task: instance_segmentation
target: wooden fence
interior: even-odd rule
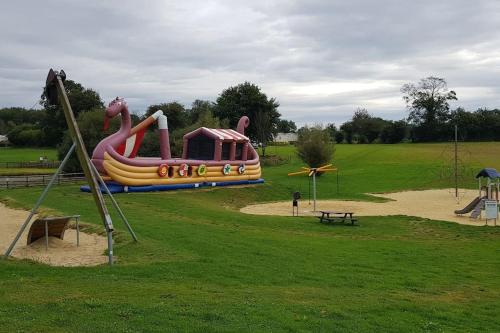
[[[43,175],[37,175],[15,176],[8,176],[0,177],[0,189],[3,188],[5,189],[24,187],[43,186],[48,184],[53,175],[49,174],[45,174]],[[84,173],[64,173],[58,175],[57,179],[56,184],[63,184],[80,182],[85,180]]]

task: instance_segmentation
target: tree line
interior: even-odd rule
[[[275,98],[268,98],[257,85],[246,82],[223,90],[215,102],[202,100],[195,100],[189,109],[176,101],[156,104],[148,106],[142,116],[133,115],[133,121],[139,121],[146,118],[156,111],[161,109],[167,115],[170,129],[174,131],[178,129],[187,127],[209,116],[218,119],[218,122],[230,127],[235,128],[241,116],[247,115],[252,121],[246,133],[253,139],[264,142],[270,140],[283,124],[288,122],[280,118],[281,114],[278,111],[279,104]],[[66,122],[60,105],[53,106],[49,104],[44,93],[39,100],[43,110],[26,109],[18,107],[0,109],[0,133],[10,135],[14,144],[28,145],[58,146],[66,128]],[[104,103],[97,92],[71,80],[65,80],[66,91],[76,118],[85,113],[92,112],[103,112],[105,107]],[[260,118],[264,119],[265,124],[258,123]],[[32,141],[27,144],[23,142]],[[32,133],[22,133],[31,131]]]
[[[278,111],[279,103],[275,98],[270,98],[256,85],[249,82],[245,82],[223,90],[218,97],[215,102],[204,100],[195,100],[189,108],[176,101],[156,104],[148,106],[142,116],[131,114],[133,126],[158,110],[162,110],[168,118],[172,154],[180,156],[182,149],[182,135],[201,126],[219,128],[235,128],[241,116],[248,116],[251,120],[250,125],[246,130],[246,135],[255,141],[263,143],[263,148],[282,127],[292,127],[289,122],[283,119]],[[27,109],[17,107],[0,109],[0,134],[7,134],[10,142],[17,146],[31,146],[58,147],[60,159],[64,156],[72,143],[67,133],[67,125],[61,105],[50,105],[43,92],[40,99],[41,110]],[[106,136],[116,131],[120,123],[119,117],[112,122],[108,130],[102,131],[103,118],[105,106],[100,96],[95,90],[84,87],[80,84],[71,80],[65,80],[66,91],[76,117],[89,154],[99,141]],[[151,126],[146,134],[139,153],[144,156],[159,156],[159,148],[158,131],[156,126]]]
[[[446,82],[443,78],[430,76],[421,80],[417,83],[408,83],[402,86],[401,90],[408,114],[408,118],[396,121],[386,120],[372,115],[364,108],[358,108],[350,120],[344,123],[338,128],[333,124],[328,124],[324,130],[328,132],[332,141],[339,143],[398,143],[403,141],[412,142],[437,142],[448,141],[454,137],[454,129],[457,125],[460,140],[467,141],[495,141],[500,140],[500,110],[480,108],[474,111],[468,111],[461,107],[451,110],[449,102],[457,99],[456,91],[448,90]]]
[[[332,141],[339,143],[369,143],[430,142],[447,141],[452,138],[455,125],[458,126],[460,139],[466,141],[491,141],[500,140],[500,109],[479,109],[472,112],[460,107],[451,111],[449,102],[457,99],[457,93],[448,89],[445,79],[431,76],[423,79],[416,83],[409,83],[402,86],[401,91],[408,112],[406,118],[396,121],[388,120],[373,116],[364,108],[358,108],[350,120],[338,127],[330,123],[325,128]],[[257,85],[247,82],[223,90],[215,102],[203,100],[195,100],[188,108],[177,102],[167,102],[148,106],[143,116],[131,115],[134,125],[160,108],[168,116],[171,135],[172,152],[179,155],[182,148],[182,134],[201,126],[212,127],[235,127],[240,117],[246,115],[250,117],[251,123],[247,133],[253,141],[262,142],[264,150],[267,142],[278,132],[301,132],[293,121],[282,119],[278,110],[279,104],[275,98],[268,98]],[[50,106],[43,93],[40,100],[41,110],[33,110],[16,107],[0,109],[0,134],[7,134],[11,143],[18,146],[35,146],[60,147],[62,152],[66,147],[68,139],[65,135],[66,125],[61,106]],[[65,83],[66,90],[84,137],[88,142],[88,147],[94,147],[96,143],[118,126],[117,122],[108,132],[101,132],[102,116],[105,106],[97,92],[68,79]],[[159,148],[154,125],[146,135],[140,153],[144,155],[156,156]]]

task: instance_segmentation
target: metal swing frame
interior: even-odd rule
[[[48,99],[51,104],[61,103],[73,144],[67,153],[56,172],[52,177],[35,204],[30,213],[7,250],[4,255],[6,257],[10,256],[16,244],[40,206],[51,188],[56,181],[58,176],[62,171],[72,153],[76,150],[77,156],[92,193],[98,211],[106,231],[108,244],[108,262],[111,267],[113,264],[113,240],[112,236],[114,229],[113,223],[105,202],[104,197],[99,186],[100,184],[109,196],[114,207],[117,211],[132,237],[134,241],[138,240],[131,226],[102,178],[95,167],[91,162],[88,155],[72,109],[64,87],[64,82],[67,76],[63,70],[58,72],[50,68],[47,78],[45,91]]]

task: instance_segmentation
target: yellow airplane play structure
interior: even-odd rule
[[[288,176],[291,176],[307,174],[310,178],[312,175],[313,183],[313,211],[316,211],[316,174],[320,173],[333,171],[337,171],[337,168],[333,167],[332,164],[328,164],[317,168],[301,167],[302,170],[297,172],[288,173]]]

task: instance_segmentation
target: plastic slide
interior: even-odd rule
[[[455,214],[465,214],[470,212],[480,203],[482,199],[486,199],[486,197],[479,197],[479,196],[474,199],[465,207],[463,209],[457,210],[454,211]]]

